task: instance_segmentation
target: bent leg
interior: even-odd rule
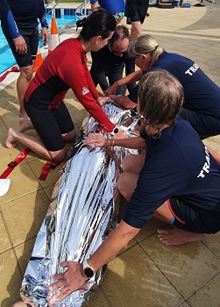
[[[20,74],[17,81],[17,88],[18,98],[20,106],[19,116],[22,118],[24,118],[28,119],[28,117],[24,109],[23,105],[23,101],[24,95],[31,80],[33,75],[33,65],[29,65],[31,66],[24,67],[20,67]]]
[[[180,116],[182,117],[190,123],[192,127],[196,130],[202,140],[203,139],[220,134],[220,119],[217,118],[213,116],[197,112],[185,108],[180,112]]]
[[[158,237],[161,242],[165,245],[170,246],[176,246],[181,245],[192,242],[201,240],[203,238],[203,234],[199,233],[190,232],[179,228],[174,228],[169,230],[161,229],[158,230]]]
[[[168,223],[170,218],[171,223],[175,228],[167,230],[164,229],[158,230],[158,235],[159,239],[163,244],[168,245],[180,245],[191,242],[201,240],[204,234],[210,234],[218,232],[220,229],[220,213],[217,211],[208,211],[204,209],[194,206],[190,206],[182,201],[173,198],[165,203],[159,208],[155,212],[155,217],[161,219]]]
[[[66,153],[65,149],[64,148],[60,150],[54,151],[49,151],[43,144],[39,138],[32,136],[26,134],[12,128],[9,128],[8,133],[8,135],[6,139],[6,145],[8,148],[12,148],[15,144],[16,140],[22,144],[27,147],[35,153],[40,156],[48,160],[54,161],[56,162],[60,162],[65,159]]]
[[[141,35],[142,31],[142,26],[140,21],[134,21],[132,22],[131,23],[131,30],[130,39],[131,41],[136,39],[137,37]]]
[[[191,242],[201,240],[203,236],[201,233],[196,233],[188,231],[175,227],[171,229],[159,229],[158,232],[158,237],[161,242],[166,245],[171,245],[175,246],[180,245]],[[155,218],[170,224],[174,223],[176,217],[170,208],[170,206],[169,201],[167,201],[161,205],[156,211],[155,209],[154,216]]]

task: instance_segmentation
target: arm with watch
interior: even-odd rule
[[[96,133],[90,134],[90,135],[86,140],[86,144],[92,148],[101,147],[111,147],[118,146],[133,149],[143,150],[146,149],[146,144],[143,138],[139,137],[131,137],[133,138],[127,137],[126,136],[124,132],[120,130],[116,133],[110,137],[108,138],[102,134]]]
[[[111,261],[123,248],[127,246],[128,242],[134,238],[138,234],[141,229],[133,227],[129,225],[123,221],[121,221],[117,228],[112,231],[106,239],[89,259],[86,259],[82,264],[77,262],[65,262],[61,264],[67,270],[62,274],[58,274],[54,276],[55,282],[49,286],[49,291],[55,291],[60,289],[55,296],[54,295],[48,303],[53,304],[59,302],[72,293],[72,292],[85,287],[87,281],[104,265]]]

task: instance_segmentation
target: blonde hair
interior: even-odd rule
[[[141,54],[150,54],[151,58],[150,65],[151,68],[153,64],[154,64],[162,52],[166,51],[165,50],[159,46],[158,42],[151,36],[149,35],[141,35],[135,40],[131,42],[129,46],[128,51],[129,56],[133,58]]]

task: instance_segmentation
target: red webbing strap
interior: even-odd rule
[[[1,82],[6,78],[9,73],[14,72],[19,72],[20,71],[18,67],[17,66],[13,66],[10,70],[8,70],[0,76],[0,82]]]
[[[12,161],[8,164],[8,168],[0,175],[0,179],[6,179],[16,166],[22,162],[27,156],[29,152],[29,150],[30,149],[26,148],[24,150],[20,152],[20,154],[15,158],[16,159]]]
[[[51,169],[55,169],[56,167],[59,163],[55,162],[47,162],[42,168],[41,173],[39,177],[39,180],[45,180],[47,177],[48,176],[49,172]]]

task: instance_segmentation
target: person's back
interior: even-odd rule
[[[183,56],[173,53],[163,52],[159,57],[152,67],[153,70],[158,69],[165,69],[174,75],[181,83],[184,89],[184,108],[214,116],[220,120],[220,89],[201,69],[196,63],[189,59]]]
[[[154,182],[146,184],[147,189],[151,190],[149,184],[155,186],[160,187],[160,191],[165,191],[164,200],[168,199],[170,195],[181,199],[189,205],[194,205],[207,210],[214,210],[215,208],[220,212],[220,167],[209,153],[197,134],[188,122],[178,116],[174,125],[163,131],[161,137],[157,140],[151,138],[146,140],[147,149],[145,165],[143,171],[143,179],[145,172],[152,172],[154,175],[158,173],[157,179],[155,178]],[[155,181],[160,181],[156,184]]]
[[[153,216],[155,211],[164,203],[168,200],[175,204],[175,208],[182,208],[181,214],[191,214],[187,222],[189,227],[199,232],[216,232],[220,225],[214,221],[210,223],[211,216],[220,216],[220,167],[201,141],[198,135],[187,121],[178,117],[172,126],[162,131],[160,138],[156,139],[145,136],[147,149],[146,154],[145,163],[140,173],[137,186],[128,206],[125,221],[129,221],[133,225],[142,225]],[[208,227],[204,223],[203,217],[207,214]],[[202,216],[201,221],[196,220],[197,213]],[[180,229],[184,224],[180,220]]]

